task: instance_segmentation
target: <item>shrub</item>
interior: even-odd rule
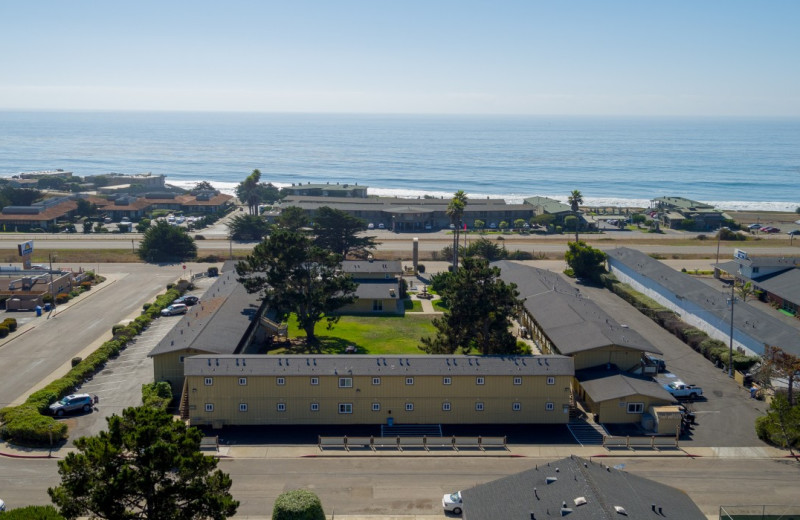
[[[0,325],[0,338],[4,338],[8,336],[10,331],[8,327],[4,325]]]
[[[71,366],[74,367],[78,365],[82,360],[82,358],[80,357],[73,357],[71,361]]]
[[[311,491],[299,489],[283,493],[276,498],[272,515],[272,520],[325,520],[325,515],[319,497]]]
[[[87,291],[91,289],[92,285],[93,284],[89,281],[85,281],[80,283],[80,287],[85,291]]]
[[[65,517],[59,514],[55,507],[48,505],[46,506],[26,506],[21,508],[17,508],[6,511],[2,516],[3,520],[65,520]]]
[[[417,269],[418,272],[421,273],[425,273],[425,271],[426,269],[424,264],[418,264]]]
[[[205,237],[202,235],[198,234],[194,236],[195,240],[205,240]]]
[[[142,402],[144,406],[152,407],[164,410],[168,407],[173,397],[170,383],[161,381],[142,385]]]
[[[506,256],[507,259],[512,260],[533,260],[533,254],[525,251],[516,250],[512,252],[509,252]]]
[[[166,289],[169,290],[175,287],[175,285],[174,283],[170,283],[166,285]]]
[[[53,298],[52,294],[48,293],[42,296],[43,303],[53,303]]]
[[[59,293],[58,295],[57,293],[55,300],[57,304],[62,304],[68,302],[70,298],[70,295],[66,293]]]
[[[143,304],[143,311],[147,311],[152,304],[148,302]]]
[[[18,326],[17,321],[15,318],[5,318],[7,319],[3,320],[2,325],[4,325],[8,328],[10,332],[14,332],[16,331]]]

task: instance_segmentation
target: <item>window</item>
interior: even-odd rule
[[[246,386],[247,384],[247,378],[243,377],[238,379],[238,384],[241,386]]]
[[[405,380],[405,384],[408,385],[413,385],[414,383],[414,378],[412,377],[407,377]]]
[[[317,377],[312,377],[310,380],[310,384],[313,385],[319,385],[319,378]]]
[[[520,411],[521,409],[521,403],[517,402],[514,402],[512,405],[512,410],[515,411]]]
[[[319,403],[311,403],[310,408],[311,411],[314,412],[319,411]]]
[[[286,408],[286,404],[284,403],[277,403],[277,411],[280,412],[285,412]]]
[[[338,386],[341,388],[351,388],[353,384],[352,379],[353,378],[346,378],[342,377],[344,378],[339,378],[339,382]]]
[[[485,381],[484,378],[485,377],[477,377],[476,380],[476,384],[479,385],[483,385]]]
[[[372,403],[372,411],[380,411],[381,408],[380,403]]]
[[[285,378],[283,377],[277,377],[276,380],[276,384],[280,386],[281,385],[285,385]]]
[[[643,413],[644,409],[644,403],[627,403],[627,413],[632,414],[639,414]]]
[[[373,377],[372,382],[373,385],[380,385],[381,383],[381,378],[379,377]]]
[[[206,403],[205,406],[205,411],[208,412],[212,412],[214,411],[214,407],[213,403]]]
[[[184,363],[185,356],[180,356],[179,358],[179,362],[182,363]]]
[[[452,379],[451,381],[451,377],[444,377],[443,380],[443,384],[446,385],[451,385]]]
[[[405,406],[405,410],[408,411],[413,411],[414,409],[414,404],[412,403],[406,403]]]
[[[758,267],[753,267],[752,269],[752,273],[755,274],[759,273],[760,268]]]
[[[242,412],[247,412],[248,410],[248,405],[245,403],[240,403],[239,406],[239,411]]]
[[[208,377],[204,379],[204,382],[205,386],[212,386],[213,384],[213,378],[209,377]]]
[[[554,403],[550,402],[547,402],[546,405],[546,411],[553,411],[554,409]]]
[[[513,382],[514,385],[521,385],[522,383],[522,378],[520,377],[514,377]]]
[[[555,383],[555,378],[553,377],[548,377],[547,380],[547,384],[550,385],[554,385]]]
[[[342,414],[351,414],[352,412],[352,403],[339,403],[339,413]]]
[[[483,411],[484,409],[484,403],[482,402],[476,402],[475,406],[475,410],[478,411]]]
[[[373,300],[373,304],[372,309],[374,311],[379,312],[383,310],[382,300]]]
[[[450,411],[451,409],[451,403],[447,402],[446,402],[442,404],[442,410],[445,411]]]

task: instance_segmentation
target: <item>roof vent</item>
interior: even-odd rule
[[[627,516],[627,512],[626,511],[623,507],[619,506],[614,506],[615,511],[619,514],[625,516]]]
[[[586,498],[582,496],[574,499],[574,502],[576,506],[578,506],[585,505],[587,502]]]
[[[559,479],[556,477],[552,476],[550,477],[546,477],[546,482],[548,485],[552,483],[557,481]]]

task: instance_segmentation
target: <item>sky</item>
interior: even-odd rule
[[[667,2],[602,0],[526,1],[415,0],[259,1],[218,0],[113,2],[88,0],[76,1],[0,1],[0,110],[136,110],[412,114],[465,114],[800,117],[800,5],[799,1],[679,0]]]

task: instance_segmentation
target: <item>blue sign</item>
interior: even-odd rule
[[[35,243],[31,240],[18,245],[19,256],[27,256],[32,254],[34,249],[33,244]]]

